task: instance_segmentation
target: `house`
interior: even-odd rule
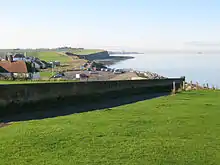
[[[22,61],[29,62],[33,63],[36,69],[46,69],[47,67],[47,65],[39,59],[35,57],[27,57],[22,53],[17,53],[13,55],[13,61]],[[5,57],[8,58],[8,57],[9,56]]]
[[[25,54],[17,53],[13,56],[13,61],[19,61],[32,62],[35,66],[36,69],[40,69],[41,67],[41,63],[37,61],[41,61],[37,59],[37,60],[34,58],[30,59],[32,58],[27,58],[23,55]]]
[[[32,63],[33,63],[35,68],[37,69],[41,69],[41,63],[37,61],[32,61]]]
[[[52,61],[48,63],[53,67],[60,66],[60,62],[58,61]]]
[[[46,61],[41,60],[41,61],[43,65],[43,70],[45,67],[45,69],[50,66],[49,65]]]
[[[25,54],[17,53],[13,56],[13,61],[26,61],[26,57],[23,55]]]
[[[27,78],[29,77],[29,75],[26,63],[23,61],[0,61],[0,74],[5,77],[10,77],[14,78],[18,77]]]
[[[32,62],[32,58],[31,57],[27,57],[23,60],[27,62]]]
[[[45,64],[46,63],[38,59],[37,58],[34,62],[39,65],[40,68],[38,69],[46,69],[47,67],[47,65]],[[37,67],[36,66],[36,68],[37,68]]]
[[[40,77],[38,72],[32,73],[33,68],[32,68],[31,64],[29,65],[24,61],[13,61],[11,57],[10,59],[12,60],[6,61],[0,61],[0,73],[1,77],[8,78],[15,78],[30,79]]]

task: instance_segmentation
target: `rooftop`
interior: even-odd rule
[[[13,62],[7,61],[0,61],[0,67],[7,71],[7,72],[14,73],[28,73],[27,67],[25,62],[23,61],[17,61]]]
[[[24,54],[18,53],[17,52],[14,56],[14,58],[25,58]]]

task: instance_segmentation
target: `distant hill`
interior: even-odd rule
[[[118,51],[108,51],[109,54],[141,54],[143,53],[136,52],[132,52]]]

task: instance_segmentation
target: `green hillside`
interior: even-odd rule
[[[220,160],[220,122],[219,118],[220,114],[220,91],[202,91],[198,92],[187,92],[171,96],[144,101],[100,111],[96,111],[48,119],[22,122],[15,123],[9,126],[0,128],[0,165],[28,165],[32,164],[37,165],[87,165],[121,165],[192,165],[196,164],[203,165],[219,164]]]
[[[72,53],[79,55],[87,55],[97,53],[102,52],[105,50],[97,49],[85,49],[83,50],[73,50]]]
[[[67,63],[72,61],[71,57],[68,57],[67,55],[56,53],[58,52],[29,52],[28,51],[27,56],[33,56],[45,61],[49,62],[50,61],[60,61],[62,63]]]

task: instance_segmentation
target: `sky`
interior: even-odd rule
[[[191,49],[215,49],[220,50],[220,0],[61,0],[0,0],[0,49],[7,48],[51,48],[65,46],[91,48],[117,49],[136,50],[161,50],[170,49],[174,50]]]

